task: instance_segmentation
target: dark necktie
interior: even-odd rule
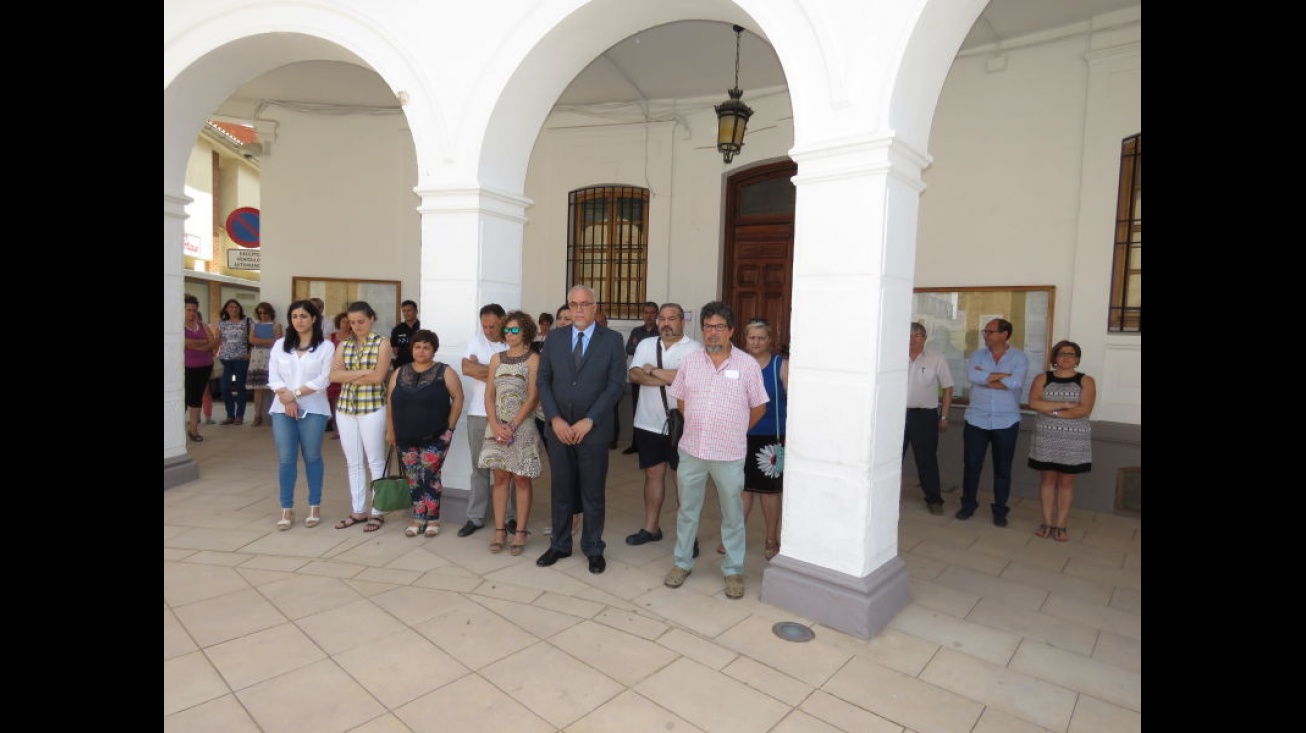
[[[578,332],[576,343],[572,352],[574,368],[579,371],[583,354],[583,348],[584,332]]]

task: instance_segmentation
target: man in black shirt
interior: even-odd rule
[[[412,300],[404,300],[401,305],[401,311],[402,321],[393,328],[390,335],[390,341],[394,355],[392,366],[397,368],[413,361],[411,353],[411,339],[414,333],[421,328],[420,322],[417,317],[417,304]]]
[[[625,348],[628,358],[633,357],[637,344],[645,338],[658,336],[659,334],[656,324],[659,308],[657,303],[650,301],[644,304],[642,313],[643,325],[635,327],[631,332],[627,340]],[[633,382],[630,385],[632,408],[632,415],[635,414],[641,386]],[[632,428],[632,438],[630,446],[622,452],[627,455],[637,453]]]

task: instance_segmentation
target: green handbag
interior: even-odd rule
[[[412,507],[411,490],[406,476],[400,470],[398,475],[391,474],[392,460],[395,454],[395,447],[391,446],[387,452],[386,467],[387,476],[371,481],[373,496],[372,508],[382,512],[398,511]]]

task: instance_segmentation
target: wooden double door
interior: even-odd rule
[[[796,163],[787,160],[742,171],[727,180],[722,298],[734,309],[738,320],[734,343],[742,349],[745,323],[755,319],[765,319],[772,325],[778,350],[787,354],[789,348],[794,229],[795,189],[791,179],[796,173]]]

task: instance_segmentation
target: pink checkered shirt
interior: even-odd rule
[[[680,445],[685,452],[702,460],[732,461],[744,458],[747,453],[747,434],[750,410],[769,401],[757,362],[752,356],[737,348],[732,348],[730,354],[718,369],[706,351],[702,350],[686,355],[673,382],[667,389],[668,397],[684,400],[685,426]]]

